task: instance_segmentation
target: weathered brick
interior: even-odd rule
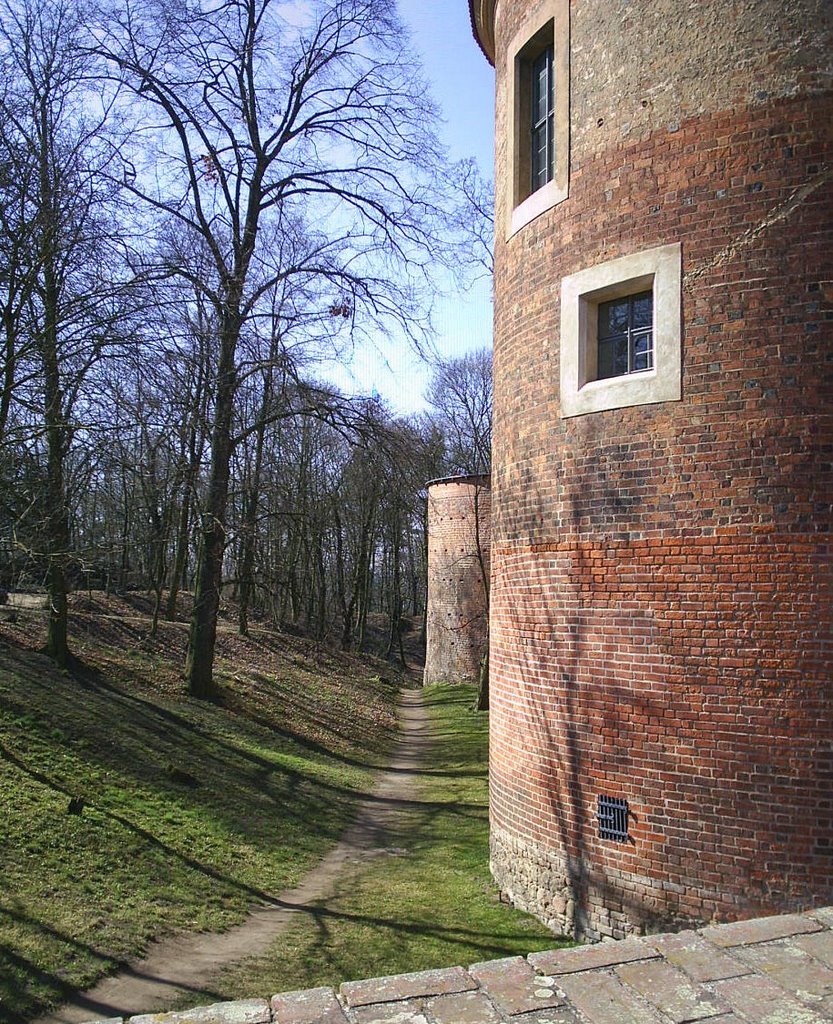
[[[833,907],[825,907],[823,908],[818,908],[810,912],[809,915],[820,922],[825,927],[829,929],[833,929]]]
[[[746,976],[746,977],[716,982],[714,988],[717,995],[731,1005],[740,1015],[756,1024],[821,1024],[825,1019],[812,1009],[803,1005],[788,995],[785,990],[769,979],[758,976]]]
[[[348,1007],[352,1008],[375,1003],[467,991],[477,987],[475,982],[462,967],[449,968],[423,971],[359,981],[346,982],[341,985],[340,992]]]
[[[709,943],[696,932],[681,932],[679,933],[650,937],[646,939],[670,963],[679,967],[696,982],[707,982],[739,976],[750,973],[750,968]]]
[[[822,282],[833,280],[832,157],[829,0],[698,1],[695,5],[603,4],[596,0],[504,0],[472,4],[477,15],[496,9],[496,190],[493,497],[491,624],[492,866],[500,888],[555,928],[596,938],[771,913],[833,898],[830,731],[833,720],[833,609],[830,562],[833,493],[830,304]],[[673,242],[682,244],[681,319],[684,337],[681,400],[561,418],[561,281],[578,271]],[[570,34],[570,171],[567,194],[512,234],[506,230],[517,197],[513,159],[515,48],[566,7]],[[600,794],[625,797],[632,813],[627,844],[600,838],[595,802]]]
[[[488,998],[481,991],[472,991],[435,997],[427,1002],[427,1010],[438,1024],[501,1024],[501,1018]]]
[[[615,969],[618,976],[637,991],[653,1006],[678,1024],[684,1024],[715,1016],[723,1008],[701,988],[695,988],[686,977],[673,967],[661,961],[645,961],[621,965]]]
[[[564,1000],[550,980],[537,975],[522,957],[513,957],[469,966],[469,972],[503,1013],[514,1015],[559,1006]]]
[[[167,1013],[139,1015],[129,1018],[131,1024],[269,1024],[271,1017],[269,1004],[265,1000],[254,999],[218,1003],[192,1009]]]
[[[274,1024],[346,1024],[347,1019],[344,1014],[332,988],[320,987],[313,989],[294,991],[278,994],[272,997],[271,1004]]]
[[[724,948],[728,948],[763,942],[795,935],[820,931],[823,926],[805,915],[793,914],[779,915],[708,927],[701,930],[701,934],[711,943]]]
[[[357,1007],[348,1011],[349,1021],[353,1024],[430,1024],[422,1010],[422,1002],[418,1000],[405,1000]]]
[[[833,970],[821,963],[790,940],[785,942],[772,942],[739,948],[736,954],[758,972],[764,973],[800,1000],[828,1013],[833,1011]]]
[[[559,978],[561,975],[616,965],[633,961],[658,958],[658,952],[643,940],[633,938],[614,942],[607,942],[572,948],[547,951],[528,955],[528,960],[536,970],[546,975],[553,975]]]
[[[624,987],[613,974],[602,970],[581,974],[572,974],[561,979],[560,983],[572,1004],[594,1024],[623,1024],[624,1020],[631,1024],[662,1024],[662,1018],[638,996]]]
[[[833,968],[833,931],[828,930],[823,932],[795,937],[792,941],[797,946],[830,968]]]
[[[582,1024],[574,1010],[566,1006],[560,1006],[534,1011],[509,1018],[506,1024]]]
[[[424,673],[424,685],[439,682],[476,682],[488,635],[488,611],[484,573],[488,576],[490,561],[491,496],[488,477],[470,476],[434,481],[428,488],[427,526],[427,584],[426,653]]]

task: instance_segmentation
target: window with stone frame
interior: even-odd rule
[[[681,244],[673,243],[609,260],[578,271],[561,279],[560,377],[560,411],[563,418],[618,408],[679,400],[682,396]]]
[[[511,117],[506,178],[509,190],[506,238],[510,237],[533,219],[567,198],[569,169],[569,0],[544,0],[517,33],[508,49],[506,72],[509,87],[508,108]]]

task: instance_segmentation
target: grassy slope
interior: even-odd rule
[[[211,987],[229,999],[321,985],[337,986],[340,981],[471,962],[525,953],[559,944],[539,922],[499,902],[488,869],[487,770],[487,716],[471,712],[473,692],[464,688],[433,687],[424,692],[437,729],[437,741],[428,773],[413,806],[400,815],[391,855],[355,869],[341,886],[339,894],[314,921],[304,920],[266,954],[227,972],[220,984]]]
[[[180,673],[186,634],[184,624],[162,624],[157,639],[147,637],[147,619],[121,603],[82,599],[73,609],[74,649],[88,667],[74,678],[58,672],[35,650],[43,638],[40,617],[21,613],[17,625],[0,622],[0,1021],[21,1021],[140,953],[153,937],[174,929],[219,929],[241,919],[247,907],[262,894],[290,887],[338,836],[350,816],[357,794],[367,788],[372,766],[385,762],[393,738],[395,686],[359,660],[321,649],[306,641],[262,632],[248,641],[227,630],[220,635],[218,669],[224,692],[223,706],[206,705],[185,697]],[[70,796],[84,798],[82,815],[67,813]]]

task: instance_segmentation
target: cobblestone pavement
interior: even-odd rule
[[[129,1017],[129,1024],[681,1024],[704,1021],[714,1024],[814,1024],[833,1021],[833,911],[832,907],[807,912],[706,927],[697,931],[663,934],[538,953],[478,964],[345,983],[337,990],[320,988],[274,995],[270,1002],[259,999],[217,1004],[184,1012]],[[119,1017],[98,1024],[123,1024]]]

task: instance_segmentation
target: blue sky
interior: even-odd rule
[[[485,178],[493,179],[494,73],[471,35],[467,0],[398,0],[400,14],[412,33],[414,47],[421,60],[444,119],[441,136],[453,160],[475,157]],[[379,351],[365,348],[355,354],[351,368],[351,381],[338,380],[341,387],[368,395],[375,389],[391,406],[395,413],[406,414],[422,408],[421,397],[431,370],[401,346],[394,350],[380,346]],[[468,292],[438,301],[434,318],[437,330],[436,347],[443,357],[455,356],[492,343],[491,283],[482,279]]]

